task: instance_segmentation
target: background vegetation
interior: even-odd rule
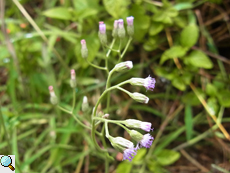
[[[83,128],[70,116],[60,111],[50,104],[48,86],[53,85],[63,107],[70,108],[72,97],[72,91],[69,85],[70,69],[75,69],[78,83],[76,91],[77,105],[74,113],[87,123],[94,105],[105,85],[105,73],[90,66],[80,56],[80,40],[84,38],[87,43],[89,51],[89,60],[97,64],[101,64],[105,53],[101,47],[97,34],[99,21],[106,23],[108,39],[112,41],[111,34],[114,20],[134,15],[134,22],[135,32],[133,41],[124,59],[134,61],[134,68],[127,73],[113,75],[112,82],[117,82],[133,77],[146,77],[150,75],[156,78],[156,87],[152,93],[142,90],[150,99],[149,105],[144,105],[134,102],[125,94],[118,92],[111,92],[112,104],[110,111],[111,117],[115,119],[135,118],[140,120],[152,122],[154,130],[152,134],[155,138],[153,145],[149,150],[142,149],[131,163],[127,161],[121,162],[121,155],[111,148],[111,153],[117,160],[110,163],[110,172],[125,173],[134,172],[187,172],[230,172],[230,153],[229,138],[230,124],[229,109],[230,105],[229,70],[230,24],[229,20],[230,4],[229,0],[165,0],[161,1],[143,0],[51,0],[47,1],[37,0],[32,1],[26,0],[0,0],[1,25],[0,42],[0,97],[1,101],[0,122],[0,154],[16,154],[16,170],[21,173],[50,172],[68,173],[73,172],[104,172],[104,162],[102,153],[97,152],[92,143],[89,131]],[[90,109],[84,114],[81,109],[82,100],[84,95],[88,96]],[[115,136],[124,136],[130,138],[122,129],[111,126],[112,132]],[[109,66],[112,68],[117,60],[116,52],[109,60]],[[136,87],[126,86],[129,90],[138,91]],[[106,107],[101,104],[101,111]]]

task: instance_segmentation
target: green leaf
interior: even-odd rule
[[[230,107],[230,91],[228,90],[221,90],[220,93],[219,91],[217,96],[219,101],[222,106],[226,107]]]
[[[191,139],[192,138],[193,128],[193,123],[192,118],[193,120],[192,116],[193,118],[192,113],[192,108],[188,103],[185,108],[185,118],[184,116],[185,120],[184,118],[186,130],[186,135],[187,141]]]
[[[47,17],[59,19],[66,20],[71,20],[72,16],[68,9],[64,7],[55,7],[57,8],[53,8],[48,10],[44,12],[43,11],[43,15],[47,16]]]
[[[197,25],[191,24],[189,25],[183,29],[182,33],[181,31],[180,42],[183,47],[187,47],[189,48],[195,45],[198,39],[199,35],[199,30]]]
[[[217,94],[217,90],[215,86],[213,84],[209,83],[208,83],[206,87],[206,90],[205,90],[208,95],[211,96],[216,96]]]
[[[120,163],[117,168],[116,171],[116,173],[130,173],[132,168],[132,164],[127,161],[123,161],[125,162]]]
[[[175,5],[174,6],[175,9],[180,10],[190,9],[193,8],[193,4],[190,2],[181,2],[183,3],[178,3]]]
[[[158,37],[154,36],[156,37],[152,37],[150,38],[146,41],[145,41],[143,46],[146,51],[152,51],[158,48],[159,44],[159,40]]]
[[[184,59],[185,64],[189,64],[193,66],[202,68],[211,69],[213,67],[213,63],[212,62],[207,55],[203,53],[203,52],[199,50],[195,50],[193,51],[186,57]]]
[[[164,52],[162,56],[161,57],[160,64],[163,64],[166,60],[170,59],[177,58],[181,57],[185,55],[187,51],[187,48],[184,48],[180,46],[174,46]]]
[[[157,157],[157,159],[158,163],[159,163],[164,166],[173,164],[175,162],[180,158],[180,153],[172,150],[164,149],[162,150],[158,153],[156,157]]]
[[[140,161],[145,155],[147,151],[145,148],[142,148],[138,150],[137,154],[134,158],[133,161]]]
[[[195,94],[193,93],[195,92],[189,92],[185,94],[182,96],[182,101],[185,105],[186,104],[193,106],[196,106],[201,104],[199,100]],[[200,94],[200,96],[201,94],[203,98],[205,96],[202,90],[201,89],[197,89],[197,90]]]
[[[149,164],[147,165],[150,171],[156,173],[167,173],[168,171],[161,166],[158,162],[152,159],[147,162]]]
[[[123,16],[127,16],[127,6],[130,4],[130,0],[125,0],[127,1],[121,0],[103,0],[103,3],[108,13],[114,17],[114,18],[118,19],[122,17]]]
[[[153,22],[151,25],[149,30],[149,34],[152,36],[157,34],[163,30],[164,29],[164,25],[162,23],[158,22]]]
[[[172,81],[172,85],[178,89],[182,91],[184,91],[186,88],[186,86],[182,78],[178,77],[174,78]]]

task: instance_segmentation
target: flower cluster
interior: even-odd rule
[[[116,89],[120,90],[126,93],[133,99],[138,102],[146,104],[149,102],[149,98],[145,95],[141,93],[137,92],[130,92],[122,87],[122,85],[127,84],[138,86],[143,86],[148,90],[153,91],[155,87],[156,80],[150,76],[146,78],[132,78],[128,80],[122,82],[116,85],[112,86],[110,81],[111,75],[115,72],[126,72],[132,69],[133,65],[132,61],[128,61],[120,62],[122,59],[132,39],[134,32],[134,16],[126,17],[127,23],[127,30],[125,30],[124,23],[123,19],[116,20],[114,21],[112,34],[113,38],[112,44],[109,47],[107,44],[106,25],[103,21],[99,22],[99,27],[98,36],[102,45],[106,50],[108,47],[108,52],[105,57],[108,58],[111,51],[113,51],[117,53],[119,57],[118,62],[111,71],[109,70],[108,63],[108,59],[105,59],[105,63],[100,63],[105,65],[105,67],[91,63],[88,59],[88,50],[85,38],[81,40],[81,56],[86,60],[88,64],[96,68],[103,70],[107,72],[108,77],[105,90],[98,100],[95,107],[93,109],[93,113],[91,117],[92,124],[87,127],[92,130],[92,135],[93,141],[98,150],[101,149],[96,140],[95,135],[97,132],[97,127],[100,123],[104,122],[104,128],[107,137],[115,149],[123,153],[123,160],[127,160],[132,161],[137,152],[141,147],[150,148],[153,142],[154,138],[148,133],[143,135],[143,134],[133,129],[140,129],[149,132],[153,130],[151,122],[143,122],[139,120],[131,119],[127,119],[122,121],[110,120],[108,113],[104,114],[101,110],[98,114],[98,107],[103,99],[104,95],[109,95],[110,90]],[[125,129],[133,140],[136,141],[136,146],[135,148],[134,143],[122,137],[114,137],[110,136],[108,128],[108,123],[113,123],[119,125]],[[73,106],[71,111],[67,110],[59,105],[58,105],[58,109],[59,108],[67,113],[70,113],[77,121],[80,125],[87,126],[79,120],[73,115],[74,107],[76,104],[76,100],[75,95],[77,83],[75,70],[72,69],[70,72],[70,85],[73,89]],[[123,38],[127,35],[129,36],[129,40],[126,46],[122,51],[122,46],[119,46],[119,50],[114,49],[113,46],[116,41],[116,39],[120,41],[120,45],[122,41],[127,41]],[[56,95],[52,86],[49,86],[50,98],[51,103],[54,105],[58,104],[58,99]],[[89,112],[89,108],[88,98],[84,96],[82,104],[82,112],[85,113]]]

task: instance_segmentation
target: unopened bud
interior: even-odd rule
[[[134,27],[133,22],[134,18],[135,17],[131,16],[126,18],[127,20],[127,32],[129,36],[133,36],[134,32]]]
[[[58,102],[58,98],[57,98],[53,89],[53,86],[49,86],[50,98],[50,102],[54,105],[56,105]]]
[[[115,39],[118,35],[118,20],[115,20],[114,23],[114,27],[112,33],[112,35]]]
[[[70,86],[73,88],[77,87],[76,86],[76,77],[75,70],[72,69],[70,73],[71,73]]]
[[[106,27],[107,26],[103,23],[105,22],[99,22],[99,30],[98,35],[102,45],[106,45],[107,43]]]
[[[123,19],[119,19],[118,22],[118,37],[120,38],[124,38],[125,36],[125,32]]]
[[[101,117],[104,118],[108,118],[109,116],[109,114],[105,114]]]
[[[132,61],[124,61],[126,62],[122,62],[118,64],[116,64],[116,67],[115,65],[114,70],[118,72],[131,69],[133,66],[133,65]]]
[[[130,97],[134,99],[135,101],[147,104],[149,100],[150,99],[146,96],[140,93],[134,92],[135,93],[130,93]]]
[[[85,39],[81,40],[81,46],[82,44],[81,48],[81,52],[82,58],[87,58],[88,56],[88,50],[86,45],[86,41],[84,40]]]
[[[82,107],[82,111],[85,112],[89,107],[88,100],[87,96],[84,96],[83,99]]]

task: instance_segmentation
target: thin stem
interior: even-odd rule
[[[97,65],[93,64],[90,62],[89,62],[87,58],[85,58],[86,62],[90,65],[96,68],[103,70],[107,70],[107,68],[105,67],[101,67]]]
[[[75,107],[76,100],[75,87],[73,89],[73,97],[72,110],[71,112],[73,112]]]
[[[72,114],[72,112],[58,105],[57,107],[61,110],[69,114]]]
[[[113,46],[114,46],[116,39],[117,38],[114,38],[110,47],[106,55],[107,59],[108,58],[111,52]],[[118,50],[117,51],[118,53]]]
[[[129,95],[133,94],[132,93],[118,86],[117,85],[117,89],[118,89],[128,94]]]
[[[110,135],[109,134],[108,125],[108,121],[105,121],[104,125],[105,123],[105,128],[106,136],[108,139]]]
[[[127,43],[125,48],[123,52],[122,51],[121,59],[122,59],[128,48],[132,40],[132,37],[129,37],[128,43]]]
[[[108,122],[111,123],[113,123],[118,125],[122,127],[123,128],[128,132],[130,131],[128,128],[121,124],[121,123],[125,123],[124,122],[123,120],[110,120],[102,118],[96,117],[93,118],[101,121],[104,121],[105,123],[105,127]],[[108,138],[107,135],[106,137]]]

